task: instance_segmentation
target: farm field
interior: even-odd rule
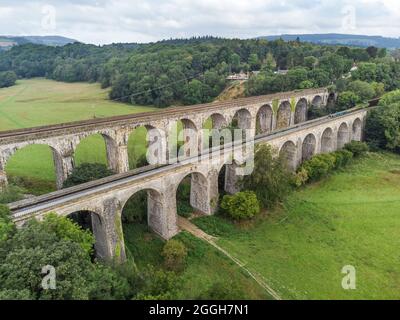
[[[219,237],[218,245],[243,262],[251,271],[262,275],[268,284],[285,299],[400,299],[400,256],[398,250],[400,246],[400,209],[400,156],[386,153],[372,153],[319,183],[313,184],[293,193],[280,209],[267,213],[250,223],[236,225],[219,216],[198,218],[192,221],[209,234]],[[341,284],[344,276],[341,272],[343,267],[352,264],[356,269],[356,290],[344,290]]]
[[[178,283],[176,292],[174,298],[187,300],[196,299],[204,299],[204,297],[209,297],[209,293],[216,286],[220,286],[219,294],[213,293],[216,298],[222,298],[227,297],[237,299],[271,300],[271,296],[260,286],[236,265],[231,261],[211,246],[187,233],[182,231],[175,239],[182,241],[188,250],[188,256],[185,270],[178,275]],[[159,268],[163,265],[162,251],[164,242],[153,233],[148,230],[147,226],[140,224],[123,224],[125,245],[127,251],[128,259],[133,259],[139,269],[143,270],[151,266]]]

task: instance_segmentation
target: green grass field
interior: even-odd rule
[[[315,184],[293,193],[281,208],[247,224],[235,225],[220,217],[204,217],[193,221],[200,227],[209,233],[220,237],[218,244],[245,263],[249,269],[262,275],[270,285],[286,299],[400,299],[400,157],[392,154],[372,154],[364,159],[357,161],[342,172],[337,173],[320,183]],[[342,290],[341,282],[344,276],[341,271],[345,265],[353,265],[357,272],[357,290]]]
[[[79,83],[66,83],[38,78],[40,79],[18,80],[17,85],[7,88],[0,89],[0,131],[15,129],[54,124],[96,118],[151,111],[158,110],[155,108],[129,105],[108,100],[108,90],[101,89],[99,84]]]
[[[211,246],[185,232],[184,232],[175,237],[186,245],[188,252],[187,266],[183,273],[179,275],[179,281],[180,287],[176,299],[196,299],[202,296],[214,283],[224,283],[227,290],[236,288],[236,295],[232,294],[235,299],[271,299],[267,292],[246,274],[239,269],[236,265]],[[127,254],[130,259],[134,258],[135,262],[139,269],[144,269],[151,265],[158,268],[162,267],[163,262],[161,254],[164,242],[148,230],[147,226],[140,224],[124,224],[124,235]]]

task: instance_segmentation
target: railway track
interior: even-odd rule
[[[0,139],[4,138],[15,137],[46,132],[85,127],[93,125],[110,124],[117,123],[122,121],[135,120],[138,122],[148,122],[156,120],[163,119],[167,116],[172,118],[185,116],[190,113],[207,110],[212,111],[220,111],[225,108],[238,107],[261,102],[270,101],[277,99],[282,99],[288,96],[301,93],[305,95],[321,93],[320,92],[327,89],[325,88],[318,89],[313,89],[274,94],[261,96],[235,99],[235,100],[213,103],[202,104],[191,106],[172,107],[164,110],[126,115],[102,118],[85,120],[60,124],[13,130],[4,131],[0,131]]]
[[[38,206],[53,202],[59,199],[79,194],[82,192],[89,192],[112,184],[129,182],[133,178],[145,178],[154,175],[159,174],[172,169],[190,164],[194,161],[198,161],[199,158],[208,156],[226,149],[226,145],[224,146],[220,146],[204,151],[204,153],[194,157],[185,159],[180,162],[172,164],[147,166],[124,173],[115,175],[87,183],[33,198],[9,204],[9,207],[14,214]],[[282,136],[290,132],[319,125],[334,120],[331,116],[327,116],[309,121],[294,126],[270,133],[256,136],[254,142],[255,144],[273,139],[278,136]],[[355,108],[342,113],[334,118],[341,118],[360,111],[363,108]],[[229,145],[230,149],[237,146]],[[241,146],[244,143],[240,142]]]

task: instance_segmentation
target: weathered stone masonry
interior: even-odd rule
[[[138,171],[107,178],[103,181],[91,183],[73,188],[59,191],[51,195],[39,197],[16,203],[10,205],[15,223],[20,225],[29,219],[34,217],[40,219],[49,212],[55,212],[60,215],[65,216],[75,212],[84,211],[92,213],[95,217],[93,225],[96,239],[96,247],[98,255],[104,258],[110,258],[115,257],[121,260],[125,258],[123,236],[121,222],[121,213],[126,203],[130,197],[140,191],[144,190],[148,191],[148,223],[152,230],[166,240],[178,233],[176,206],[176,191],[181,181],[191,174],[191,205],[203,214],[210,215],[214,213],[217,205],[218,197],[218,174],[224,166],[228,162],[225,179],[225,190],[232,193],[238,192],[235,182],[239,179],[234,168],[241,164],[232,160],[231,153],[227,151],[217,156],[205,157],[199,162],[180,163],[144,172]],[[290,165],[294,170],[302,161],[315,154],[340,149],[346,142],[362,139],[363,128],[367,110],[363,109],[335,118],[325,118],[308,122],[303,125],[257,138],[256,143],[268,143],[287,156]]]
[[[231,123],[235,117],[238,121],[239,127],[243,129],[251,129],[253,137],[256,133],[266,133],[302,122],[307,121],[307,107],[311,105],[325,105],[330,95],[326,89],[312,89],[308,90],[255,97],[245,98],[224,102],[168,109],[162,112],[94,120],[83,121],[62,126],[58,125],[29,129],[12,131],[7,134],[0,132],[0,189],[7,185],[7,176],[5,170],[7,162],[17,151],[29,145],[40,144],[49,146],[52,150],[56,173],[56,183],[59,190],[62,186],[64,181],[70,174],[74,166],[73,156],[78,145],[85,138],[94,134],[101,134],[105,140],[109,167],[117,173],[123,173],[129,171],[128,150],[128,140],[130,135],[136,128],[143,126],[149,129],[155,128],[168,133],[177,121],[181,121],[186,129],[201,130],[207,119],[212,118],[213,128],[219,129]],[[203,146],[202,137],[199,135],[199,151]]]

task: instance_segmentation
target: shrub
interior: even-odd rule
[[[186,262],[187,254],[187,250],[185,246],[181,241],[175,240],[169,240],[164,246],[162,253],[162,255],[164,258],[164,264],[167,270],[179,272],[184,270]]]
[[[0,72],[0,88],[9,87],[15,85],[15,84],[17,80],[17,75],[12,71],[6,71],[4,72]]]
[[[340,153],[343,157],[342,162],[342,166],[346,166],[351,160],[353,157],[354,156],[352,152],[348,150],[342,150],[337,152]]]
[[[320,154],[315,156],[309,160],[303,163],[301,167],[299,168],[295,177],[295,185],[298,187],[304,184],[308,181],[315,181],[320,179],[332,171],[340,168],[347,165],[353,156],[352,152],[348,150],[342,150],[331,153]]]
[[[361,102],[361,98],[355,93],[351,91],[345,91],[339,95],[337,103],[337,110],[335,111],[339,111],[349,109],[354,107],[359,103]]]
[[[353,153],[354,157],[359,157],[363,155],[370,150],[369,149],[368,145],[365,142],[353,141],[349,143],[345,145],[345,150],[347,150]]]
[[[246,191],[244,192],[240,192],[234,195],[225,195],[222,200],[221,207],[229,216],[235,220],[249,219],[252,218],[260,212],[260,205],[257,196],[254,192],[250,191]]]
[[[303,167],[299,169],[299,170],[296,174],[294,178],[294,184],[296,187],[300,187],[305,184],[306,184],[309,179],[308,172],[304,167]]]
[[[8,207],[3,205],[0,205],[0,242],[7,240],[11,234],[15,231],[15,226],[11,219],[10,215],[10,211]]]
[[[64,188],[66,188],[85,183],[95,180],[103,178],[114,174],[114,172],[108,169],[104,164],[92,163],[85,163],[73,169],[71,174],[68,178],[64,183]]]
[[[327,175],[330,169],[330,165],[320,157],[319,156],[315,156],[302,164],[301,168],[303,168],[307,171],[309,179],[309,180],[314,181],[318,180],[324,176]]]
[[[255,192],[262,208],[272,208],[278,203],[284,200],[291,190],[293,181],[293,173],[288,170],[286,158],[284,154],[276,155],[276,150],[267,145],[258,145],[256,149],[254,160],[254,169],[251,174],[244,177],[242,183],[243,190],[250,190]]]
[[[3,190],[0,194],[0,204],[5,204],[15,202],[23,199],[23,195],[24,191],[22,188],[16,186],[10,185],[8,187]]]

